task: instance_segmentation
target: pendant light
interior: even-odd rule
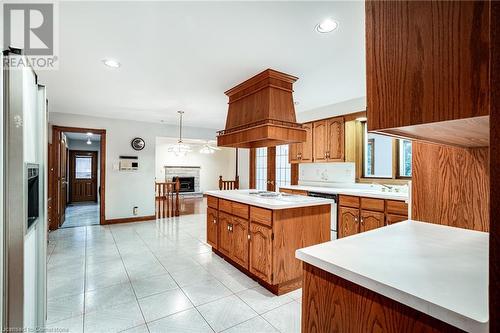
[[[182,122],[184,111],[178,111],[179,117],[180,117],[179,124],[179,139],[177,143],[175,144],[170,145],[167,149],[168,152],[173,153],[177,156],[183,156],[190,152],[191,152],[191,147],[188,145],[183,143],[182,136]]]

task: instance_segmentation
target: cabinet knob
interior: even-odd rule
[[[252,239],[251,238],[250,234],[247,235],[248,240]]]
[[[213,219],[213,223],[216,224],[216,219]]]
[[[358,222],[358,218],[356,216],[354,220],[356,221],[354,222]]]

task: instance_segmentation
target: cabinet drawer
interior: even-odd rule
[[[409,218],[405,215],[387,214],[386,217],[386,221],[388,225],[390,225],[399,222],[407,220]]]
[[[406,217],[408,214],[408,204],[403,201],[386,200],[387,208],[387,212],[393,214],[405,215]]]
[[[359,208],[359,197],[353,196],[340,195],[339,198],[339,205],[342,206],[348,207]]]
[[[272,226],[272,211],[270,210],[251,206],[250,209],[250,218],[251,222],[257,222],[268,226]]]
[[[232,214],[232,202],[227,200],[220,199],[219,202],[219,210],[227,213]]]
[[[304,190],[293,190],[293,194],[297,195],[301,195],[306,196],[308,195],[308,192]]]
[[[280,188],[280,192],[282,193],[293,194],[294,191],[291,189],[284,188]]]
[[[218,198],[211,196],[207,196],[207,206],[216,209],[218,209]]]
[[[366,210],[384,212],[384,201],[383,199],[365,198],[361,198],[361,208]]]
[[[250,218],[249,217],[249,207],[248,205],[236,202],[232,202],[232,214],[239,217],[246,219]]]

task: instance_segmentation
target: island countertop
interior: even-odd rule
[[[263,197],[258,195],[256,190],[225,190],[223,191],[206,191],[205,194],[219,198],[242,203],[258,207],[274,210],[287,209],[304,207],[308,207],[331,204],[335,201],[327,199],[303,196],[301,195],[279,194],[275,197]]]
[[[309,264],[406,305],[468,332],[487,332],[489,319],[488,310],[488,248],[489,238],[488,233],[468,230],[415,221],[405,221],[382,228],[333,241],[297,250],[296,257]]]

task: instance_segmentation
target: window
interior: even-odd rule
[[[255,153],[256,159],[255,158],[256,162],[255,161],[256,167],[256,180],[255,184],[257,190],[263,190],[263,191],[267,190],[267,148],[257,148]]]
[[[366,123],[363,123],[363,143],[362,166],[363,178],[386,179],[407,178],[411,177],[411,162],[412,156],[411,141],[402,139],[396,139],[388,136],[372,133],[368,133]],[[394,149],[397,149],[396,154],[392,153]]]
[[[411,141],[407,140],[401,139],[397,141],[399,141],[399,177],[412,177],[412,148]]]
[[[289,145],[281,145],[276,147],[276,182],[275,180],[276,189],[277,191],[280,187],[290,185],[291,179],[291,166],[289,162],[288,156],[289,152]]]
[[[92,159],[91,157],[83,156],[76,156],[75,159],[75,178],[78,179],[91,179],[92,177]]]

